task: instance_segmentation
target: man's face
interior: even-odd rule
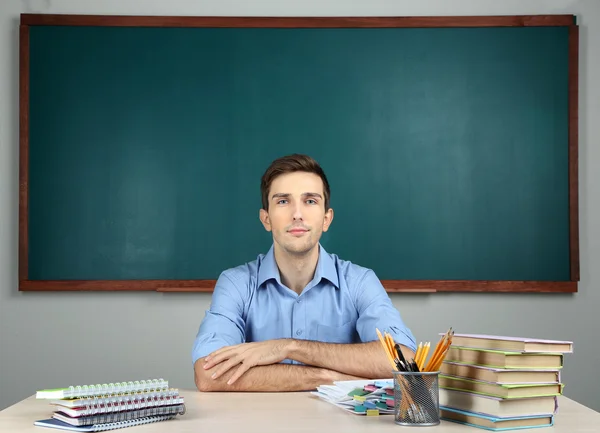
[[[333,212],[331,208],[325,213],[323,183],[320,177],[316,174],[304,172],[294,172],[281,175],[275,178],[271,185],[268,197],[268,212],[261,209],[260,218],[266,230],[273,233],[275,247],[293,255],[304,255],[311,251],[318,243],[323,232],[327,231],[333,218]]]

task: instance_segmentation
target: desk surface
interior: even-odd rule
[[[333,431],[366,433],[371,432],[395,431],[411,428],[395,425],[392,414],[375,417],[358,416],[348,413],[307,393],[204,393],[188,390],[179,390],[185,398],[187,412],[174,420],[129,428],[116,431],[149,432],[193,432],[248,433]],[[37,400],[32,396],[0,412],[0,432],[59,432],[63,430],[33,427],[34,420],[50,417],[53,408],[45,400]],[[565,397],[560,397],[560,405],[554,427],[532,429],[537,433],[584,433],[600,431],[600,413],[599,413]],[[433,427],[420,427],[414,432],[430,431],[438,433],[455,432],[469,432],[486,431],[449,422],[443,421],[440,425]]]

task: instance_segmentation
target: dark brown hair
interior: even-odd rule
[[[262,176],[261,181],[262,208],[268,211],[269,205],[269,199],[268,195],[272,183],[275,178],[283,174],[295,172],[304,172],[313,173],[317,175],[322,179],[324,192],[324,201],[325,211],[329,210],[330,200],[330,187],[326,176],[323,170],[317,162],[309,156],[300,154],[292,154],[274,160]]]

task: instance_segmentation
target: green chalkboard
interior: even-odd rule
[[[273,158],[298,151],[318,159],[330,179],[335,220],[321,242],[328,251],[375,270],[381,280],[404,281],[408,290],[412,281],[511,281],[572,282],[572,258],[570,182],[570,70],[572,26],[323,28],[106,26],[100,25],[29,25],[28,30],[28,132],[27,203],[26,277],[30,288],[42,289],[62,280],[71,289],[85,288],[85,281],[121,281],[121,288],[141,280],[178,281],[215,280],[224,269],[250,261],[269,249],[272,239],[259,223],[260,177]]]

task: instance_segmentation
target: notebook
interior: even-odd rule
[[[167,390],[163,390],[113,395],[88,397],[72,399],[56,399],[50,400],[50,404],[70,408],[97,407],[105,405],[109,406],[122,405],[140,405],[147,401],[155,401],[170,400],[179,398],[179,390],[175,388],[171,388]]]
[[[34,425],[44,427],[75,431],[100,431],[116,429],[174,419],[177,415],[185,413],[184,397],[179,395],[179,390],[168,387],[168,381],[160,379],[127,382],[123,382],[78,386],[70,386],[66,388],[48,389],[39,390],[36,394],[36,399],[48,399],[53,407],[53,413],[51,418],[34,421]]]
[[[56,419],[46,419],[33,422],[35,426],[60,429],[63,430],[79,432],[97,432],[117,429],[129,427],[174,419],[177,415],[163,415],[161,416],[151,416],[119,422],[98,424],[83,426],[74,426]]]
[[[72,417],[78,417],[115,412],[122,412],[148,408],[178,405],[184,403],[183,397],[178,395],[156,396],[148,396],[127,395],[123,396],[118,396],[102,398],[98,398],[97,401],[86,404],[75,404],[71,403],[82,400],[54,400],[50,403],[55,405],[55,411]]]
[[[76,386],[70,386],[66,388],[50,389],[39,390],[36,394],[36,399],[67,399],[98,396],[137,392],[142,391],[151,391],[168,389],[168,381],[161,379],[156,379],[152,380],[146,380],[103,384]]]
[[[128,421],[149,416],[164,415],[174,415],[179,414],[183,415],[185,412],[185,404],[177,404],[179,405],[157,407],[133,410],[134,411],[116,412],[77,417],[71,417],[59,412],[55,412],[52,417],[69,424],[78,426],[119,422]]]

